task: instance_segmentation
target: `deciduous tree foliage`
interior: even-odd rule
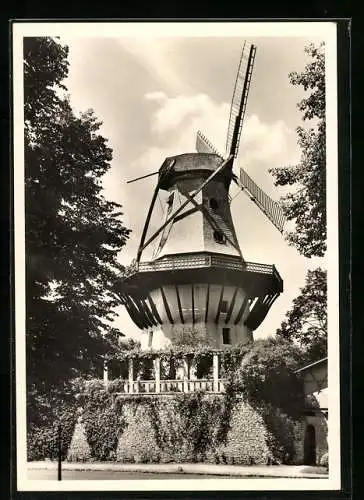
[[[269,170],[275,178],[275,186],[294,186],[295,190],[281,198],[282,205],[286,218],[295,222],[295,230],[286,234],[287,241],[306,257],[323,256],[326,250],[326,149],[325,126],[325,64],[324,45],[322,42],[317,48],[312,43],[306,47],[305,52],[312,58],[301,73],[295,72],[290,73],[289,77],[292,85],[301,86],[309,95],[298,103],[298,107],[303,115],[303,120],[313,120],[313,126],[306,129],[302,127],[297,127],[298,143],[302,151],[300,162],[296,165],[292,165],[276,168]]]
[[[286,315],[287,319],[282,322],[281,326],[277,331],[277,335],[290,341],[297,342],[305,353],[308,361],[314,361],[327,356],[327,272],[318,267],[317,269],[308,271],[305,286],[301,288],[300,293],[293,301],[293,305]]]
[[[27,312],[26,324],[27,346],[27,381],[41,390],[91,368],[106,348],[104,334],[112,331],[113,308],[120,304],[114,289],[123,268],[116,259],[130,232],[122,223],[120,205],[107,200],[103,195],[101,181],[103,175],[109,170],[113,152],[99,133],[100,124],[91,110],[77,116],[72,110],[63,81],[68,73],[68,49],[52,38],[24,38],[25,190],[26,284]]]
[[[301,414],[304,403],[303,383],[294,371],[302,366],[302,353],[299,348],[286,340],[279,338],[269,338],[260,341],[256,341],[237,371],[230,376],[232,385],[243,393],[244,397],[254,406],[264,404],[280,409],[295,418]]]

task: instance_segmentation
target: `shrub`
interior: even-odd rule
[[[47,422],[47,424],[29,426],[27,441],[27,457],[29,461],[40,460],[47,458],[54,460],[58,458],[59,448],[59,424],[61,427],[61,456],[63,461],[66,458],[68,449],[71,441],[74,429],[76,417],[73,409],[69,410],[63,410],[59,417],[59,419],[52,422]]]
[[[293,463],[295,455],[294,436],[295,438],[294,427],[294,422],[286,415],[276,408],[271,405],[266,405],[262,407],[261,412],[262,417],[267,430],[267,445],[272,454],[272,459],[275,463],[279,464],[283,463],[288,465]]]
[[[263,341],[257,341],[243,360],[241,366],[234,372],[230,372],[229,385],[238,393],[240,392],[249,403],[258,408],[262,405],[269,405],[279,409],[297,419],[304,405],[304,394],[302,381],[294,370],[299,367],[300,357],[300,350],[287,341],[270,338]]]
[[[125,381],[121,379],[115,379],[113,380],[108,382],[107,386],[106,388],[107,392],[111,393],[124,392],[124,387]]]

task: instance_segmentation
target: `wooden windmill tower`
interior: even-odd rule
[[[252,340],[254,331],[264,319],[273,303],[283,290],[283,282],[274,265],[246,262],[237,239],[231,215],[229,190],[231,181],[236,183],[264,213],[279,231],[283,232],[284,218],[281,207],[261,190],[242,168],[237,176],[233,171],[233,164],[237,155],[256,52],[256,46],[245,43],[241,55],[231,106],[226,145],[226,154],[223,158],[201,132],[197,132],[196,153],[188,153],[166,158],[157,173],[158,178],[141,237],[133,271],[120,283],[120,296],[131,318],[138,327],[151,333],[158,330],[167,343],[176,341],[188,331],[202,339],[208,340],[218,347]],[[155,208],[155,203],[160,190],[166,191],[168,195],[164,220],[153,234],[148,235],[149,223]],[[152,260],[143,261],[143,251],[152,244],[156,245]]]

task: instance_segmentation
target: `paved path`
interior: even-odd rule
[[[225,475],[192,474],[184,473],[140,472],[134,472],[102,470],[95,471],[87,470],[62,470],[62,481],[77,480],[121,480],[139,480],[150,479],[166,480],[211,479],[231,479],[231,476]],[[54,481],[58,479],[57,470],[45,469],[33,469],[28,471],[28,480],[49,480]]]
[[[262,466],[256,465],[248,466],[205,464],[200,463],[196,464],[189,464],[185,463],[177,464],[130,464],[103,462],[105,463],[76,463],[62,462],[62,471],[74,471],[83,472],[90,471],[97,472],[132,473],[138,473],[138,477],[142,477],[146,478],[150,474],[163,474],[181,476],[181,478],[186,478],[186,474],[195,475],[235,477],[269,477],[292,478],[310,478],[325,479],[329,477],[325,467],[293,466],[282,465],[278,466]],[[34,475],[34,471],[51,471],[56,473],[57,466],[57,462],[44,461],[46,462],[28,462],[28,468],[30,475]]]

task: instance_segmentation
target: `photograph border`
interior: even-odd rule
[[[338,128],[338,203],[339,239],[339,302],[340,316],[339,320],[340,330],[340,388],[341,452],[340,456],[341,466],[341,488],[337,490],[326,490],[320,491],[315,488],[313,491],[324,494],[324,492],[334,493],[348,491],[351,485],[351,425],[347,438],[343,423],[351,419],[351,399],[350,395],[351,369],[351,334],[350,311],[350,292],[349,273],[351,268],[350,257],[351,250],[350,245],[351,231],[348,216],[350,209],[350,175],[351,169],[350,146],[350,91],[349,82],[350,64],[348,57],[350,50],[350,43],[346,20],[324,20],[326,22],[334,22],[337,27],[337,77],[338,87],[337,92],[338,114],[337,118]],[[323,22],[323,20],[265,20],[244,20],[243,23],[270,22]],[[278,491],[269,489],[270,490],[249,490],[248,494],[269,495],[275,495]],[[19,345],[15,341],[15,350],[13,347],[13,369],[15,366],[15,355],[24,355],[19,350]],[[296,499],[298,494],[307,492],[312,490],[293,489],[293,493]],[[287,495],[291,490],[279,491],[280,498]],[[43,492],[54,491],[72,491],[72,489],[62,490],[55,490],[51,489]],[[13,119],[17,120],[16,111],[13,107]],[[91,22],[105,23],[105,20],[95,20]],[[14,177],[12,184],[15,191],[16,182]],[[73,23],[71,19],[66,19],[64,23]],[[138,490],[133,489],[129,492],[134,495]],[[225,488],[214,491],[228,492]],[[15,384],[13,379],[13,393],[15,396]],[[16,444],[13,430],[13,447]],[[18,311],[17,316],[22,312],[25,316],[25,310]],[[38,491],[33,490],[18,490],[23,492]],[[32,23],[32,21],[20,21],[20,23]],[[11,27],[11,34],[13,35],[14,22]],[[13,224],[15,220],[16,212],[13,212]],[[11,76],[15,76],[15,72],[13,67]],[[16,255],[16,249],[13,241],[13,249]],[[14,155],[19,154],[14,147]],[[198,22],[211,22],[211,20],[206,21],[198,20]],[[17,281],[17,277],[15,273],[15,288]],[[108,22],[123,22],[118,20],[112,21]],[[93,492],[102,490],[91,489]],[[155,490],[161,493],[165,490]],[[175,21],[163,20],[171,23]],[[202,490],[205,494],[209,490]],[[182,494],[188,491],[183,489]],[[225,22],[228,20],[222,20],[218,22]],[[15,460],[12,465],[14,470]],[[120,490],[114,489],[107,492]],[[42,24],[48,21],[42,20]],[[85,19],[84,23],[90,23]],[[17,219],[18,229],[19,231],[19,223]],[[105,490],[101,492],[106,495]],[[138,19],[137,22],[144,22]],[[19,24],[19,20],[14,23]]]

